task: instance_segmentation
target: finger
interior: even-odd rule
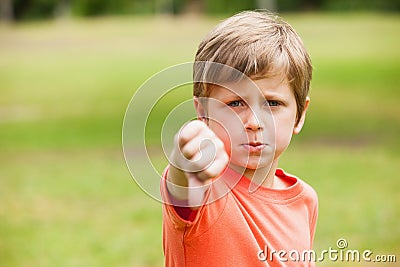
[[[202,150],[207,149],[207,147],[216,147],[216,145],[213,137],[209,137],[202,135],[198,135],[188,142],[181,148],[181,152],[187,159],[195,161],[202,154]]]
[[[180,148],[180,151],[185,158],[189,160],[190,160],[196,157],[196,154],[200,154],[201,146],[201,144],[204,139],[204,137],[200,136],[195,136],[194,138],[190,140],[186,143]]]
[[[204,181],[208,179],[216,178],[217,177],[222,174],[222,173],[226,168],[229,162],[229,158],[228,154],[224,151],[220,151],[212,162],[203,170],[197,173],[196,174],[197,178]]]
[[[208,126],[204,123],[200,121],[196,120],[190,122],[183,126],[177,134],[177,138],[179,147],[183,146],[188,142],[200,134],[204,129],[208,129]]]
[[[203,140],[201,143],[197,142],[193,142],[195,143],[194,147],[199,147],[200,146],[202,148],[194,148],[195,152],[191,155],[190,159],[188,159],[182,156],[181,159],[181,166],[185,166],[185,171],[194,173],[199,172],[207,168],[214,160],[216,156],[216,148],[214,144],[211,140]]]

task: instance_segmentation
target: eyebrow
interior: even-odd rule
[[[281,94],[277,93],[265,93],[267,94],[263,94],[264,98],[277,98],[281,99],[286,97],[285,96]]]
[[[222,93],[220,93],[219,97],[239,98],[244,100],[248,97],[247,96],[246,92],[241,91],[237,92],[234,90],[224,86],[221,86],[221,88],[225,91]],[[258,91],[263,98],[266,99],[280,99],[278,100],[286,99],[287,96],[281,93],[276,92],[269,90],[262,91],[259,87],[258,90]]]

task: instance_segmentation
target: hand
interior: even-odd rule
[[[170,186],[168,189],[175,197],[182,199],[188,199],[191,206],[197,206],[201,205],[206,188],[204,187],[210,179],[217,177],[221,174],[228,164],[229,158],[225,150],[224,144],[206,124],[198,120],[192,121],[182,127],[175,137],[173,150],[170,158],[171,164],[167,179],[178,186],[189,187],[189,191],[184,192],[181,190],[177,190]]]

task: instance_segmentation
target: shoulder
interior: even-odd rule
[[[318,197],[316,192],[313,187],[304,180],[295,175],[292,174],[287,172],[282,169],[277,169],[276,174],[282,176],[286,177],[285,178],[285,179],[289,179],[296,182],[297,186],[302,187],[301,194],[304,198],[308,199],[313,202],[317,203],[318,201]]]
[[[309,223],[310,223],[310,228],[313,236],[315,232],[316,223],[318,215],[318,197],[316,192],[313,187],[303,180],[298,177],[291,174],[286,173],[282,170],[281,170],[284,175],[291,177],[290,179],[296,179],[296,185],[301,188],[301,192],[299,195],[299,202],[300,204],[305,206],[307,211]]]
[[[303,188],[302,197],[304,203],[309,211],[311,216],[310,218],[311,222],[315,225],[316,220],[318,213],[318,196],[316,192],[312,186],[303,180],[297,177],[299,183],[301,183]]]
[[[309,184],[303,180],[299,178],[298,177],[298,181],[303,184],[304,192],[305,195],[308,196],[316,201],[318,200],[318,197],[316,192],[314,188]]]

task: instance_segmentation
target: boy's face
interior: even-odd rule
[[[206,112],[208,119],[208,125],[223,142],[230,159],[230,167],[235,170],[247,176],[252,174],[257,169],[264,168],[269,170],[274,161],[276,161],[289,144],[293,133],[299,133],[304,122],[304,113],[298,125],[295,125],[297,108],[294,95],[286,79],[279,76],[254,80],[254,85],[250,80],[227,84],[226,86],[213,86],[207,102]],[[196,104],[198,113],[204,113],[203,106]],[[309,100],[305,102],[307,108]]]

